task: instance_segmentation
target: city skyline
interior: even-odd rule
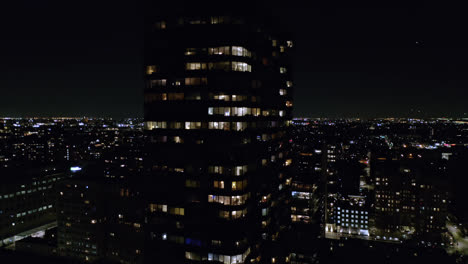
[[[4,88],[0,102],[0,259],[6,262],[125,264],[175,263],[208,264],[290,264],[345,263],[357,258],[360,263],[468,263],[468,199],[466,169],[468,162],[468,133],[467,76],[468,42],[463,30],[465,13],[437,6],[410,4],[403,7],[316,4],[309,6],[288,2],[239,0],[230,4],[213,0],[148,0],[124,3],[101,1],[95,3],[21,0],[7,6],[8,15],[0,16],[5,27],[0,56],[0,87]]]
[[[404,8],[360,7],[333,7],[322,4],[309,7],[290,4],[265,9],[280,19],[282,24],[294,33],[295,48],[293,73],[296,91],[294,117],[377,117],[404,116],[429,117],[467,117],[468,110],[463,100],[467,95],[464,62],[468,54],[466,37],[460,33],[465,20],[460,11],[427,5],[422,6],[410,5]],[[31,1],[8,4],[12,12],[3,18],[8,25],[2,45],[2,70],[0,76],[0,86],[4,92],[1,98],[0,116],[84,116],[141,117],[143,111],[140,103],[143,97],[142,55],[143,37],[143,16],[139,3],[126,4],[101,2],[94,4],[92,10],[85,4],[72,6],[50,0],[40,4]]]
[[[153,136],[170,130],[160,129],[147,130],[148,126],[135,119],[122,120],[77,118],[35,119],[0,119],[0,160],[0,174],[6,179],[0,191],[0,257],[22,262],[29,257],[49,263],[77,263],[78,258],[88,262],[104,260],[132,263],[152,263],[156,247],[146,239],[172,244],[171,249],[187,247],[185,258],[196,259],[200,258],[219,259],[222,254],[199,252],[201,246],[218,252],[228,244],[202,237],[212,233],[192,233],[193,212],[188,203],[174,207],[178,197],[188,196],[198,207],[204,203],[219,208],[234,206],[238,209],[244,201],[242,197],[208,194],[204,176],[186,162],[158,167],[144,151],[165,148],[161,155],[182,148],[181,156],[188,157],[189,149],[214,146],[207,141],[202,144],[192,144],[186,136],[183,142],[160,142],[148,148],[149,141],[166,138]],[[292,143],[287,153],[293,155],[283,163],[293,170],[284,172],[287,179],[281,190],[288,190],[286,200],[274,204],[291,206],[286,215],[290,219],[274,253],[284,252],[282,259],[266,257],[271,250],[262,253],[263,263],[340,263],[352,258],[360,258],[362,263],[464,263],[468,250],[465,169],[468,141],[467,121],[398,119],[376,120],[301,120],[292,121],[288,135]],[[212,176],[240,179],[256,173],[249,164],[234,171],[220,165]],[[166,186],[162,178],[152,173],[162,172],[179,183],[179,191],[161,191],[155,186]],[[210,129],[175,129],[182,135],[201,135]],[[159,225],[162,219],[180,219],[174,225]],[[223,262],[237,263],[244,257],[237,254]],[[162,199],[171,197],[172,202],[155,203],[150,197]],[[225,181],[221,192],[231,192],[231,183]],[[273,196],[266,195],[257,205],[265,205]],[[185,182],[184,177],[194,173],[199,176]],[[201,216],[206,220],[209,214],[206,210]],[[214,131],[210,132],[239,133],[234,131]],[[147,178],[150,166],[152,177]],[[146,180],[155,179],[153,185]]]

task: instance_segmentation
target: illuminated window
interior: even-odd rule
[[[272,46],[275,47],[277,46],[277,40],[272,40]]]
[[[284,67],[280,67],[280,73],[283,74],[287,72],[287,69]]]
[[[163,94],[146,94],[144,97],[144,101],[148,103],[150,103],[156,101],[163,101],[167,100],[167,94],[165,93],[161,93]]]
[[[201,122],[185,122],[185,129],[200,129],[201,127]]]
[[[181,216],[185,215],[185,209],[183,208],[175,208],[175,210],[174,210],[176,215],[183,215]]]
[[[231,128],[235,131],[242,131],[248,128],[247,122],[233,122],[233,127]]]
[[[244,205],[247,200],[249,196],[248,194],[243,194],[245,195],[237,196],[228,196],[212,195],[208,195],[208,202],[213,203],[219,203],[225,205]]]
[[[235,71],[247,72],[251,72],[251,65],[248,64],[244,62],[232,62],[232,70]]]
[[[247,96],[237,95],[232,95],[232,101],[245,101],[249,98]]]
[[[183,139],[179,136],[174,136],[172,139],[174,143],[179,144],[183,143]]]
[[[292,87],[293,83],[292,85],[292,81],[286,81],[286,86],[288,87]]]
[[[153,73],[157,72],[157,67],[154,65],[150,65],[146,67],[146,74],[149,75],[153,74]]]
[[[247,165],[243,165],[245,166],[237,166],[234,168],[235,174],[236,176],[240,176],[247,172]]]
[[[155,23],[155,28],[158,29],[165,29],[166,27],[166,22],[164,21],[160,21]]]
[[[242,209],[244,210],[228,211],[220,210],[219,213],[219,217],[227,219],[238,219],[246,216],[247,212],[247,209]]]
[[[224,167],[220,166],[209,166],[208,168],[208,172],[210,173],[223,174],[225,170],[224,171]]]
[[[233,46],[232,49],[232,55],[235,56],[251,57],[251,52],[249,51],[243,47],[237,46]]]
[[[291,48],[293,47],[293,42],[291,41],[287,41],[287,46]]]
[[[159,129],[163,129],[167,128],[167,122],[161,121],[158,122],[154,121],[148,121],[146,122],[145,123],[145,129],[148,130]]]
[[[205,70],[207,69],[207,65],[206,63],[196,62],[189,62],[191,63],[186,63],[186,70]]]
[[[191,55],[195,55],[197,50],[196,48],[187,48],[184,54],[189,56]]]
[[[286,107],[292,107],[293,105],[294,104],[290,101],[286,101],[286,105],[285,103]]]
[[[219,217],[227,219],[231,218],[230,217],[230,212],[228,211],[220,210],[219,213]]]
[[[244,181],[232,181],[231,186],[231,188],[233,191],[238,190],[242,190],[246,188],[247,186],[248,181],[246,180],[242,180]]]
[[[224,181],[214,181],[214,188],[224,189]]]
[[[228,46],[223,46],[225,47],[221,47],[209,48],[208,51],[209,55],[230,55],[230,47]]]
[[[201,259],[200,255],[196,254],[198,253],[189,252],[185,252],[185,258],[191,260],[200,261]]]
[[[230,130],[230,123],[228,122],[209,122],[209,129],[213,129],[226,130],[226,131]]]
[[[235,116],[242,116],[251,115],[258,116],[260,113],[260,108],[237,107],[236,107],[210,107],[209,110],[209,115],[214,115]]]
[[[287,94],[287,90],[285,89],[279,89],[279,94],[282,95],[286,95]]]
[[[230,101],[230,97],[229,95],[219,94],[217,95],[213,95],[213,99],[216,100],[226,101]]]
[[[233,107],[232,110],[232,115],[235,116],[243,116],[250,115],[252,114],[252,110],[256,112],[257,110],[255,108],[241,107]]]

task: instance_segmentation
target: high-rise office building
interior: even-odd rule
[[[323,153],[321,144],[316,142],[319,141],[318,129],[314,127],[310,127],[306,125],[296,125],[295,129],[292,134],[293,142],[293,151],[295,155],[293,159],[293,165],[294,171],[291,186],[291,200],[290,204],[291,216],[291,228],[290,237],[287,244],[290,252],[289,259],[290,263],[302,264],[305,263],[313,263],[317,260],[320,238],[322,234],[321,229],[322,222],[323,190],[323,173],[322,168],[326,157]]]
[[[149,203],[146,230],[149,236],[145,251],[145,258],[167,263],[210,261],[226,263],[243,263],[250,260],[268,263],[281,263],[283,256],[275,247],[275,241],[281,240],[281,232],[287,225],[290,215],[282,210],[286,202],[290,179],[287,172],[291,163],[288,139],[286,135],[292,115],[292,81],[288,54],[293,46],[292,41],[282,35],[275,25],[254,12],[252,6],[232,5],[227,9],[223,4],[210,5],[206,2],[185,1],[184,5],[166,7],[155,3],[147,7],[145,38],[145,73],[146,79],[144,116],[150,169],[146,193]]]
[[[418,243],[429,243],[439,244],[442,239],[441,234],[446,231],[446,222],[450,201],[448,180],[447,160],[441,159],[439,151],[424,151],[413,149],[397,152],[392,155],[376,155],[371,164],[375,181],[375,234],[377,238],[384,237],[388,240],[403,240],[414,239]]]
[[[143,262],[143,244],[145,240],[144,225],[144,211],[145,201],[140,199],[140,187],[136,186],[135,182],[139,182],[137,176],[132,174],[129,181],[125,177],[130,176],[126,171],[108,170],[114,165],[109,163],[104,166],[97,164],[88,164],[78,171],[72,172],[58,184],[57,214],[58,254],[62,257],[85,262],[97,262],[131,264]],[[119,173],[124,179],[111,178],[115,173]],[[119,162],[125,163],[125,159]]]
[[[55,197],[56,199],[55,187],[57,183],[65,178],[64,171],[53,167],[45,167],[34,169],[19,169],[1,168],[0,171],[3,180],[0,189],[0,247],[9,246],[18,240],[26,236],[30,235],[31,230],[40,227],[46,229],[54,226],[55,216]]]

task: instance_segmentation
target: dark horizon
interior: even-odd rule
[[[464,100],[468,95],[466,74],[468,54],[467,36],[462,31],[467,19],[460,10],[426,5],[409,5],[405,8],[359,7],[331,7],[324,4],[309,7],[290,4],[268,11],[293,33],[296,47],[293,66],[293,78],[295,86],[294,104],[294,117],[353,117],[370,118],[383,116],[388,117],[467,117],[468,107]],[[93,6],[46,1],[40,3],[26,0],[11,4],[7,15],[2,18],[3,24],[7,25],[2,44],[0,82],[3,92],[0,102],[0,116],[75,116],[142,117],[143,88],[142,51],[143,44],[142,13],[140,3],[94,3]]]

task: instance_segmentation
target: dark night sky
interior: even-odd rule
[[[356,116],[366,117],[385,116],[462,116],[468,112],[468,70],[467,17],[462,8],[445,8],[438,6],[409,6],[394,8],[374,6],[363,7],[333,6],[303,6],[307,1],[289,1],[289,6],[265,8],[265,12],[272,12],[294,33],[296,47],[294,63],[295,116],[327,117]],[[113,2],[105,0],[85,1],[18,0],[13,4],[0,7],[1,36],[0,41],[0,86],[2,90],[0,101],[0,116],[33,116],[37,115],[72,116],[109,116],[120,117],[142,116],[142,63],[143,20],[141,6],[137,1]]]

